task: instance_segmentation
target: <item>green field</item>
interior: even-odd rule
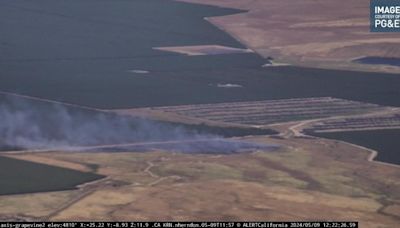
[[[68,190],[75,189],[77,185],[103,178],[102,176],[91,173],[86,173],[73,170],[46,165],[24,161],[0,156],[0,195],[17,194],[54,191]]]

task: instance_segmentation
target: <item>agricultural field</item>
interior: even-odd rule
[[[307,128],[306,131],[313,132],[323,132],[346,131],[360,130],[377,129],[381,129],[400,128],[400,114],[393,114],[389,115],[381,115],[365,117],[353,117],[338,119],[321,121]]]
[[[318,98],[288,99],[247,102],[220,103],[214,104],[192,105],[160,107],[152,108],[150,110],[165,112],[165,116],[171,113],[196,119],[247,125],[266,125],[275,123],[279,123],[311,119],[328,118],[326,117],[353,115],[369,113],[378,111],[384,109],[384,107],[377,105],[346,100],[328,97],[322,97]]]
[[[209,21],[231,34],[247,46],[266,58],[273,56],[276,61],[299,66],[304,66],[316,68],[341,69],[396,73],[400,73],[400,69],[398,61],[400,57],[400,41],[397,33],[370,33],[369,2],[364,0],[352,0],[346,1],[346,8],[334,0],[282,0],[278,1],[222,0],[181,0],[188,2],[248,10],[246,13],[210,18]],[[361,63],[352,60],[366,57],[372,60]]]

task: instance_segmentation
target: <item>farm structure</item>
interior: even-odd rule
[[[211,104],[191,105],[160,107],[153,107],[152,110],[175,114],[193,118],[221,122],[250,125],[267,125],[279,123],[312,119],[327,118],[337,116],[344,116],[371,113],[384,109],[385,107],[373,104],[328,97],[319,97],[317,98],[309,98],[270,100],[246,102],[238,102]]]
[[[319,132],[342,131],[362,130],[371,129],[391,129],[400,128],[400,113],[395,114],[385,115],[376,116],[364,117],[355,117],[339,119],[331,120],[327,120],[317,123],[306,131]]]

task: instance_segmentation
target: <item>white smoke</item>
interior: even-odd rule
[[[160,149],[193,153],[230,153],[244,150],[249,151],[253,149],[270,149],[271,145],[262,145],[254,143],[246,143],[235,140],[225,140],[213,134],[199,133],[191,127],[169,123],[158,122],[140,118],[125,117],[110,113],[68,107],[58,104],[52,104],[43,102],[31,101],[13,97],[0,97],[0,150],[30,149],[61,150],[74,150],[78,148],[89,148],[95,146],[106,146],[99,149],[108,151],[117,150],[135,151],[139,150],[144,151],[154,149]],[[123,144],[134,144],[143,142],[167,142],[160,144],[151,143],[139,146],[123,146]],[[174,140],[176,143],[167,143]]]
[[[58,104],[43,104],[35,102],[24,101],[20,99],[7,97],[5,102],[0,102],[0,143],[3,147],[31,149],[56,148],[93,145],[102,145],[157,140],[155,141],[201,138],[213,137],[210,135],[203,135],[179,126],[147,120],[142,118],[131,118],[118,116],[110,113],[106,113],[68,108]]]

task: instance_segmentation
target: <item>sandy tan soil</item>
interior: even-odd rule
[[[45,193],[14,196],[1,196],[1,216],[13,216],[28,219],[73,220],[232,220],[317,220],[325,219],[361,221],[362,227],[376,227],[379,223],[391,228],[400,222],[397,212],[400,205],[400,183],[399,168],[368,162],[369,152],[353,146],[325,140],[298,138],[283,139],[260,136],[245,138],[250,141],[280,144],[282,148],[275,152],[256,152],[249,154],[225,155],[193,155],[168,152],[126,153],[94,153],[48,152],[28,155],[12,153],[13,157],[56,165],[64,166],[66,161],[79,164],[98,164],[97,172],[109,178],[82,186],[80,190],[57,193]],[[21,211],[21,204],[29,205],[36,204],[35,208],[26,207]],[[69,168],[80,169],[82,167],[73,165]]]
[[[213,23],[228,32],[249,47],[265,57],[272,56],[280,62],[290,63],[295,65],[324,68],[376,71],[400,73],[400,67],[368,65],[350,63],[354,59],[366,56],[395,57],[400,58],[400,33],[369,33],[369,1],[363,0],[350,0],[345,2],[332,0],[281,0],[277,1],[271,0],[181,0],[187,2],[207,4],[249,10],[248,13],[212,18],[207,18]]]
[[[189,56],[210,55],[224,54],[241,53],[252,53],[253,51],[249,49],[245,49],[235,48],[225,46],[217,45],[199,45],[195,46],[186,46],[164,47],[156,47],[152,49],[158,50],[172,52],[189,55]]]

